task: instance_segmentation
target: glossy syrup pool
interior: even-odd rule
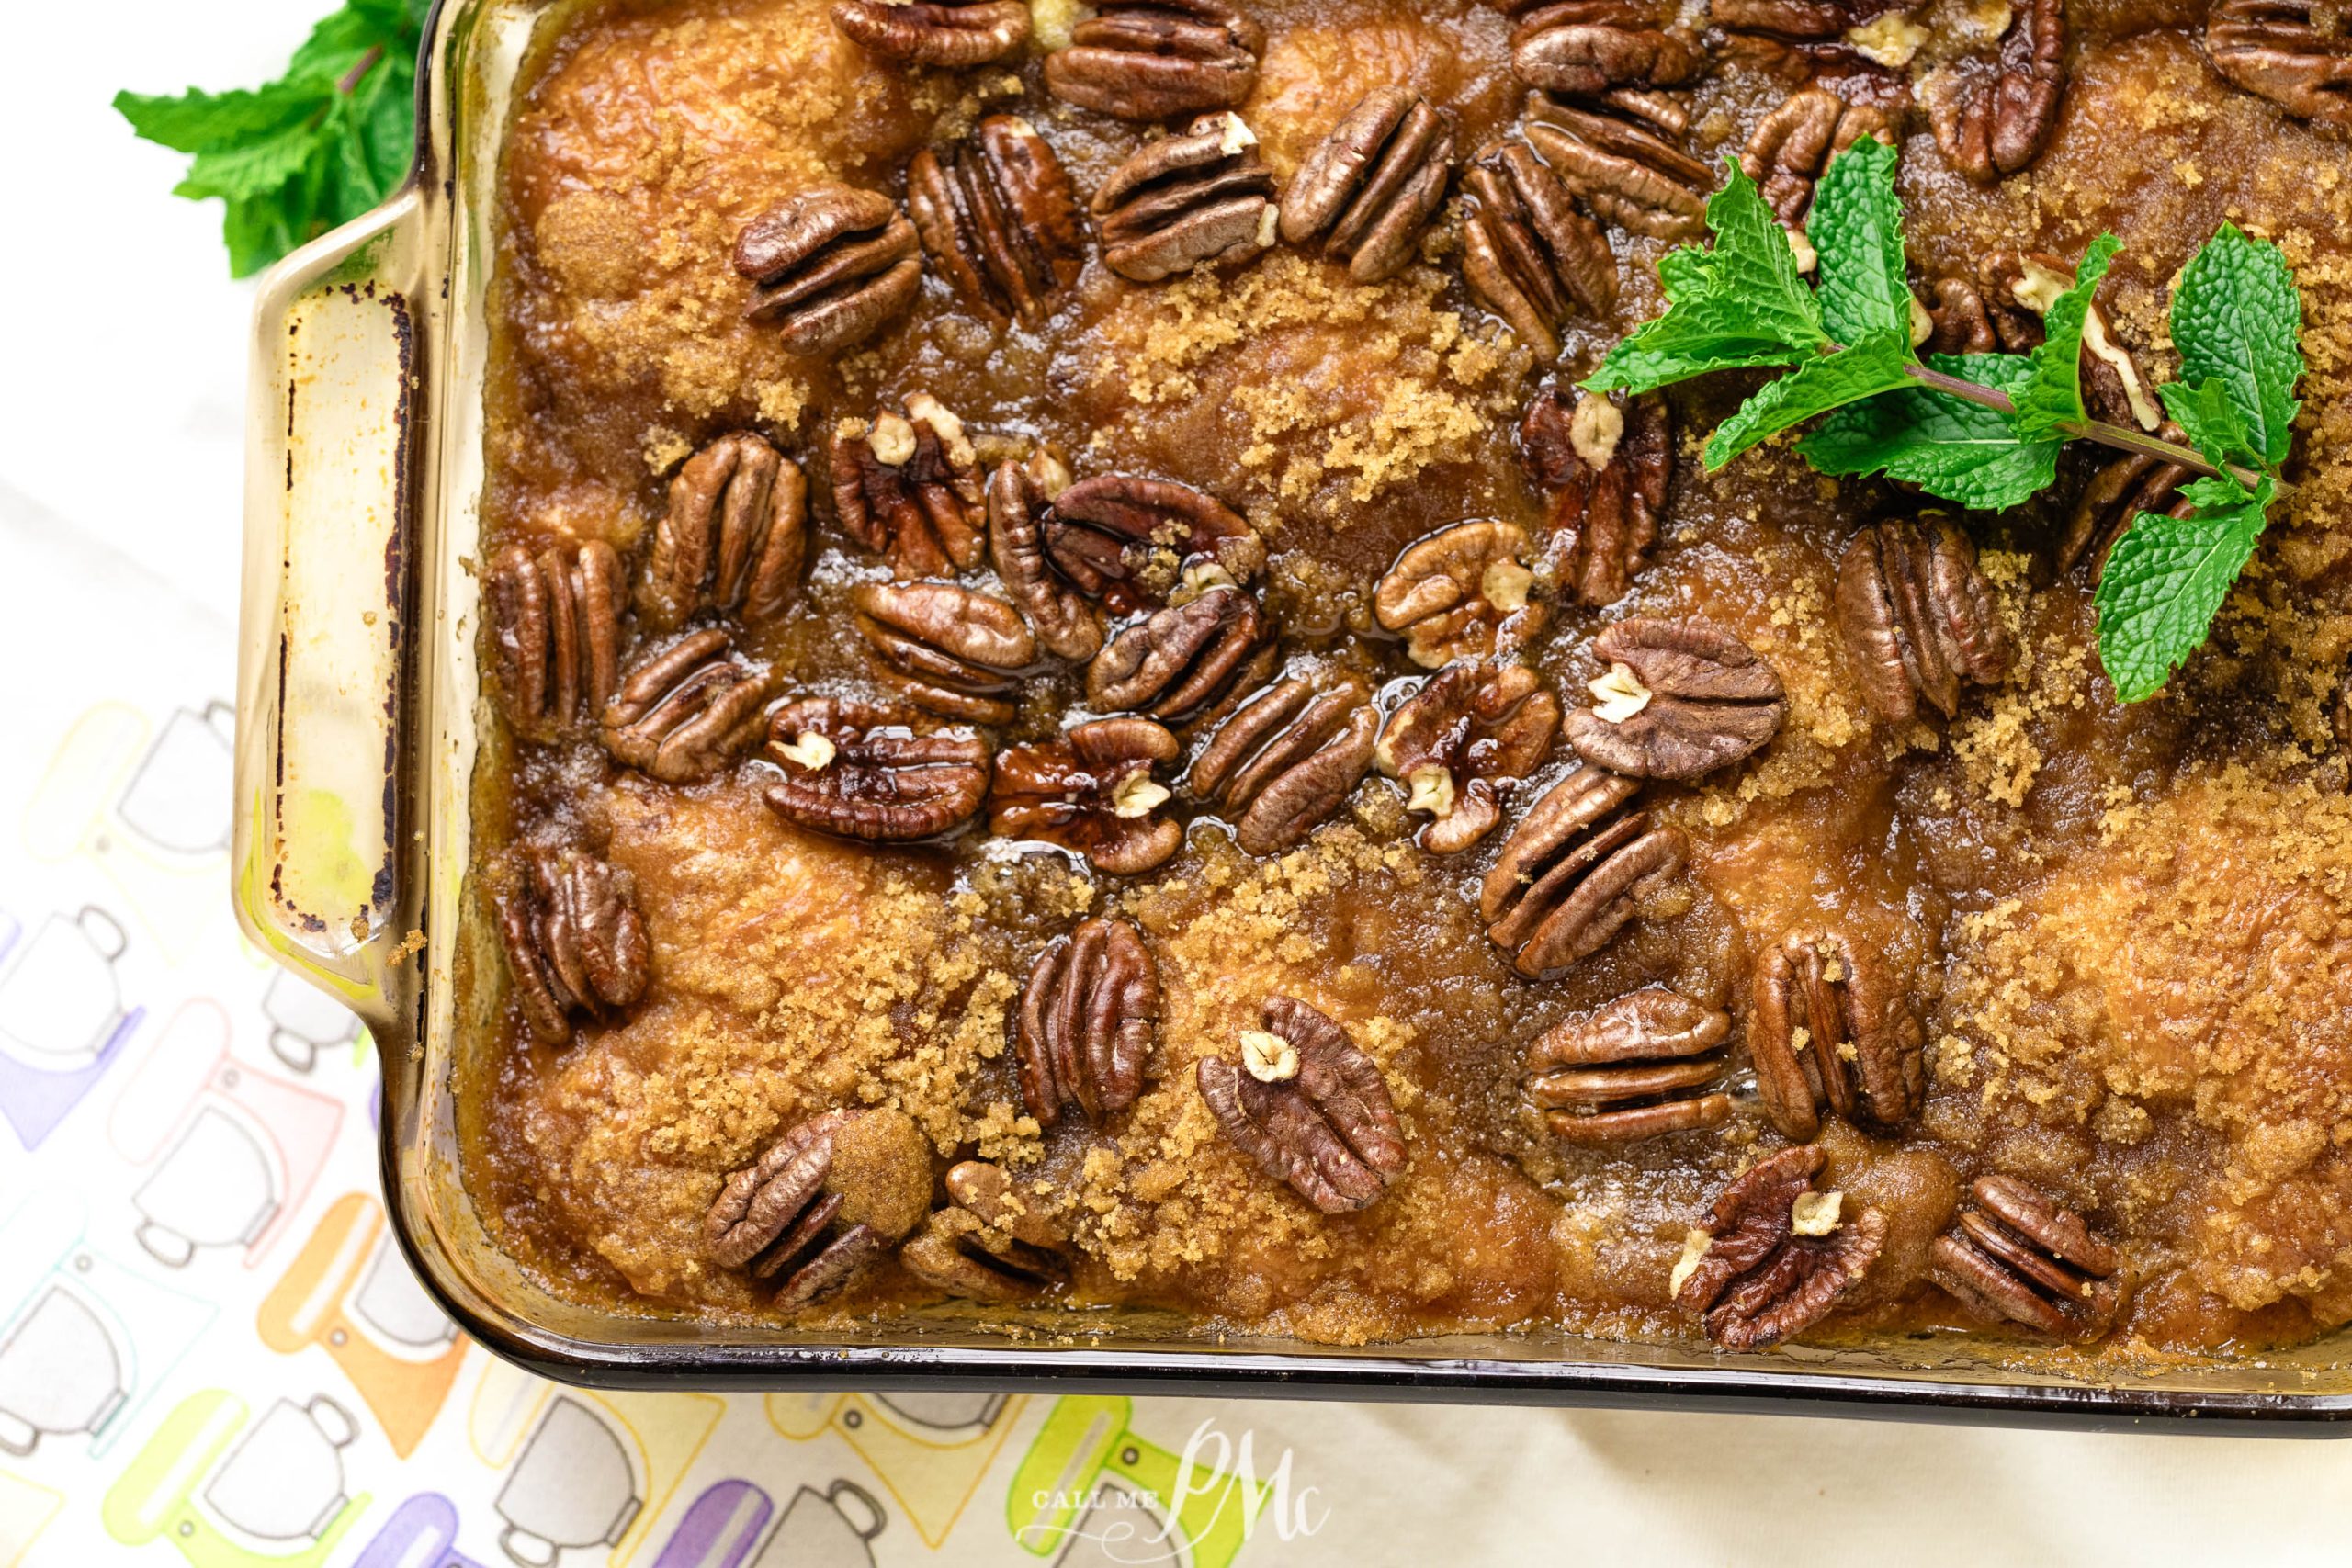
[[[1485,844],[1448,859],[1420,852],[1396,787],[1375,777],[1300,852],[1255,862],[1197,812],[1178,857],[1142,878],[1102,878],[1057,852],[967,836],[946,849],[874,851],[801,834],[764,808],[759,761],[675,789],[613,766],[594,744],[489,747],[477,784],[482,843],[570,837],[631,872],[654,945],[653,987],[626,1020],[548,1049],[514,1019],[466,1043],[467,1175],[505,1245],[565,1294],[734,1320],[774,1312],[745,1280],[703,1263],[699,1223],[719,1182],[791,1123],[832,1104],[898,1104],[952,1157],[979,1154],[1035,1182],[1081,1245],[1073,1303],[1147,1303],[1252,1329],[1339,1342],[1540,1321],[1637,1337],[1691,1333],[1664,1303],[1684,1235],[1724,1179],[1781,1143],[1746,1091],[1728,1128],[1606,1150],[1554,1145],[1522,1103],[1523,1053],[1551,1023],[1645,984],[1728,1008],[1740,1065],[1753,960],[1797,925],[1835,928],[1902,975],[1927,1029],[1928,1102],[1901,1138],[1828,1128],[1828,1183],[1887,1213],[1886,1254],[1823,1333],[1951,1327],[1965,1320],[1923,1277],[1925,1250],[1975,1174],[2008,1171],[2055,1194],[2123,1247],[2137,1292],[2107,1357],[2307,1339],[2352,1315],[2336,1265],[2352,1243],[2352,812],[2325,709],[2352,648],[2343,439],[2352,432],[2346,146],[2223,85],[2201,62],[2188,7],[2093,3],[2076,8],[2068,104],[2045,157],[1992,191],[1951,175],[1921,120],[1905,138],[1901,178],[1917,283],[2007,246],[2076,255],[2104,228],[2125,244],[2104,300],[2159,377],[2165,281],[2225,218],[2278,241],[2301,275],[2312,364],[2290,498],[2209,649],[2158,702],[2120,709],[2096,671],[2087,584],[2048,565],[2083,459],[2052,496],[2012,515],[1967,519],[2020,654],[2002,686],[1970,692],[1956,720],[1893,730],[1870,717],[1829,613],[1836,559],[1860,524],[1919,507],[1881,485],[1822,480],[1781,447],[1704,475],[1695,445],[1746,389],[1732,380],[1675,394],[1679,457],[1660,545],[1626,599],[1600,612],[1558,605],[1531,662],[1568,706],[1582,702],[1597,631],[1625,615],[1698,615],[1737,634],[1775,667],[1791,696],[1781,734],[1758,760],[1649,800],[1690,840],[1688,872],[1607,950],[1552,982],[1521,981],[1480,931],[1476,887],[1516,814],[1565,762],[1564,745]],[[1544,372],[1461,288],[1451,204],[1419,265],[1376,288],[1286,247],[1230,271],[1137,287],[1090,264],[1055,316],[1033,331],[976,319],[932,270],[909,317],[830,366],[796,361],[751,323],[727,254],[741,224],[797,188],[830,177],[900,195],[905,158],[999,108],[1022,113],[1051,141],[1083,195],[1140,141],[1138,130],[1052,102],[1028,62],[914,76],[865,62],[810,0],[575,6],[548,26],[505,144],[484,544],[603,536],[640,568],[675,464],[725,431],[755,427],[807,467],[819,504],[806,590],[747,646],[775,669],[777,696],[871,691],[845,595],[885,572],[831,525],[820,441],[834,421],[923,390],[1005,446],[1050,440],[1077,469],[1182,479],[1242,510],[1271,545],[1263,592],[1294,671],[1346,666],[1396,702],[1419,673],[1370,615],[1372,585],[1407,543],[1470,516],[1543,525],[1511,431]],[[1357,1215],[1318,1217],[1225,1144],[1193,1088],[1196,1059],[1225,1053],[1272,991],[1300,996],[1345,1023],[1388,1078],[1412,1160],[1388,1194]],[[1481,5],[1296,2],[1253,6],[1271,39],[1246,119],[1280,179],[1371,85],[1410,83],[1455,117],[1466,153],[1517,113],[1501,16]],[[1149,1087],[1106,1132],[1025,1122],[1005,1044],[1005,1016],[1034,953],[1087,913],[1125,912],[1151,938],[1167,1000]],[[1736,149],[1790,85],[1752,65],[1727,65],[1695,88],[1691,148],[1711,161]],[[1611,319],[1572,323],[1561,370],[1572,377],[1657,304],[1655,242],[1617,236],[1623,295]],[[1052,733],[1083,699],[1073,671],[1030,681],[1000,744]],[[926,1293],[886,1268],[820,1312],[884,1314]],[[1984,18],[1939,3],[1922,19],[1953,40]],[[495,961],[460,967],[462,986],[503,987]]]

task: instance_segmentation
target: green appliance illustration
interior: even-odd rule
[[[322,1395],[302,1405],[281,1398],[248,1427],[249,1406],[236,1394],[214,1388],[188,1396],[170,1414],[106,1495],[100,1516],[108,1534],[128,1547],[168,1540],[195,1568],[248,1568],[258,1564],[315,1568],[328,1558],[369,1499],[345,1495],[341,1454],[357,1430],[348,1413]]]
[[[1132,1399],[1112,1396],[1069,1396],[1059,1399],[1019,1464],[1008,1496],[1006,1519],[1015,1540],[1029,1552],[1069,1565],[1092,1561],[1185,1564],[1192,1568],[1227,1568],[1240,1550],[1271,1488],[1237,1474],[1183,1475],[1183,1459],[1131,1430]]]

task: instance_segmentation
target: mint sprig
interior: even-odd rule
[[[113,104],[140,136],[194,157],[175,194],[193,199],[221,198],[225,205],[223,231],[233,276],[245,276],[345,221],[362,215],[399,187],[413,156],[415,63],[430,0],[353,0],[317,24],[281,77],[257,89],[214,93],[193,89],[173,97],[119,92]]]
[[[2045,315],[2045,342],[2031,354],[1917,357],[1910,340],[1911,311],[1893,148],[1867,139],[1834,157],[1818,184],[1806,231],[1818,257],[1818,287],[1806,288],[1784,231],[1738,166],[1707,206],[1713,245],[1677,249],[1659,263],[1668,309],[1620,341],[1583,385],[1589,389],[1645,391],[1729,367],[1792,367],[1757,390],[1708,437],[1702,456],[1712,472],[1769,437],[1818,419],[1794,449],[1822,473],[1883,475],[1976,511],[2018,507],[2053,482],[2063,443],[2082,438],[2162,457],[2206,476],[2187,490],[2193,507],[2181,518],[2139,513],[2110,554],[2097,595],[2099,658],[2122,701],[2151,696],[2198,646],[2257,543],[2290,448],[2301,374],[2300,293],[2278,249],[2225,225],[2184,268],[2172,305],[2171,333],[2183,360],[2182,382],[2158,389],[2189,446],[2090,419],[2081,393],[2081,353],[2093,297],[2120,245],[2112,235],[2098,236]]]

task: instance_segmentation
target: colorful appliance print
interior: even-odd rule
[[[141,1216],[136,1237],[149,1254],[168,1267],[185,1267],[200,1247],[243,1247],[247,1268],[257,1264],[300,1205],[331,1154],[344,1109],[339,1101],[229,1058],[229,1019],[218,1003],[201,998],[184,1004],[119,1096],[108,1120],[108,1136],[128,1160],[154,1167],[132,1199]]]
[[[745,1480],[732,1479],[713,1483],[690,1505],[654,1561],[652,1568],[741,1568],[775,1515],[773,1502],[762,1488]]]
[[[145,1009],[124,1007],[116,966],[128,946],[127,935],[113,916],[92,905],[72,915],[51,913],[28,940],[15,919],[0,910],[0,1111],[28,1150],[37,1149],[91,1090],[120,1054],[143,1017]]]
[[[335,1360],[374,1415],[397,1456],[412,1455],[447,1400],[466,1352],[466,1340],[416,1281],[389,1232],[379,1201],[356,1191],[337,1200],[258,1311],[257,1328],[262,1343],[285,1355],[319,1345]]]
[[[770,1394],[765,1404],[771,1424],[786,1438],[806,1441],[830,1429],[848,1442],[875,1473],[925,1542],[935,1549],[944,1541],[1005,1441],[1023,1403],[1023,1396],[949,1392],[876,1394]]]
[[[65,1500],[62,1493],[12,1473],[0,1471],[0,1568],[16,1568],[62,1507]]]
[[[128,1547],[168,1540],[195,1568],[236,1568],[266,1563],[314,1568],[327,1558],[367,1506],[368,1498],[345,1496],[342,1460],[357,1429],[347,1411],[322,1394],[301,1404],[279,1398],[248,1428],[249,1407],[237,1395],[217,1388],[191,1395],[168,1416],[105,1497],[100,1517],[110,1536]]]
[[[92,1454],[103,1455],[130,1424],[129,1418],[198,1339],[217,1314],[214,1306],[154,1282],[86,1247],[82,1205],[71,1193],[43,1191],[26,1202],[0,1228],[0,1450],[24,1457],[47,1441],[88,1437]]]
[[[888,1517],[879,1501],[847,1479],[838,1479],[821,1493],[807,1485],[799,1486],[785,1508],[783,1518],[752,1568],[873,1568],[872,1540],[884,1529]]]
[[[1167,1562],[1194,1568],[1227,1568],[1246,1541],[1250,1524],[1271,1489],[1261,1483],[1252,1491],[1239,1476],[1211,1477],[1217,1484],[1190,1492],[1171,1514],[1166,1500],[1178,1489],[1181,1458],[1131,1431],[1132,1399],[1113,1396],[1068,1396],[1057,1401],[1015,1472],[1007,1503],[1007,1522],[1015,1540],[1035,1556],[1054,1558],[1057,1568],[1079,1568],[1089,1563]]]
[[[455,1551],[459,1517],[455,1503],[437,1492],[414,1495],[401,1505],[348,1568],[483,1568],[479,1562]]]
[[[26,843],[36,859],[53,863],[77,859],[96,863],[121,891],[125,908],[164,953],[176,960],[188,957],[204,931],[216,928],[219,874],[232,829],[233,709],[216,700],[199,709],[178,708],[155,729],[142,714],[120,703],[103,703],[87,711],[66,734],[28,801],[25,823]]]
[[[487,1463],[508,1470],[494,1506],[504,1525],[497,1542],[506,1557],[523,1568],[545,1568],[571,1553],[610,1549],[601,1561],[618,1568],[634,1556],[725,1410],[725,1401],[707,1394],[564,1392],[500,1362],[488,1362],[474,1396],[468,1424],[475,1451]]]
[[[329,994],[300,978],[292,971],[277,967],[262,997],[262,1010],[269,1025],[268,1043],[272,1054],[292,1072],[309,1074],[325,1053],[357,1040],[361,1026],[356,1014]]]

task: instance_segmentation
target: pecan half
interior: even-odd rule
[[[784,1307],[806,1306],[848,1285],[920,1222],[929,1207],[933,1179],[928,1141],[911,1120],[898,1111],[834,1111],[821,1113],[788,1131],[752,1165],[730,1174],[704,1218],[705,1243],[712,1262],[722,1269],[746,1268],[755,1280],[784,1276],[775,1302]]]
[[[1058,658],[1075,661],[1091,659],[1102,647],[1104,632],[1102,620],[1081,594],[1050,565],[1044,542],[1044,531],[1054,500],[1072,485],[1069,468],[1055,450],[1042,446],[1023,463],[1002,462],[990,477],[987,497],[991,559],[999,579],[1046,650]]]
[[[1068,1283],[1067,1237],[1015,1190],[1013,1180],[998,1166],[970,1159],[952,1166],[944,1177],[952,1205],[932,1213],[920,1233],[903,1244],[899,1255],[902,1268],[918,1280],[958,1298],[999,1304],[1033,1300]]]
[[[1182,748],[1166,728],[1146,718],[1121,717],[1080,724],[1053,740],[1009,749],[999,755],[990,805],[990,830],[1000,836],[1043,840],[1082,854],[1099,871],[1116,875],[1138,874],[1164,863],[1182,843],[1182,827],[1157,815],[1172,793],[1153,773],[1177,759]]]
[[[1161,1005],[1156,964],[1138,930],[1122,918],[1098,918],[1085,921],[1041,953],[1032,965],[1014,1020],[1014,1042],[1023,1101],[1042,1128],[1057,1125],[1063,1106],[1075,1105],[1090,1125],[1099,1128],[1133,1104],[1143,1088]]]
[[[1672,1283],[1675,1303],[1701,1317],[1709,1338],[1726,1348],[1742,1350],[1770,1347],[1820,1322],[1874,1264],[1884,1244],[1887,1222],[1874,1207],[1848,1216],[1843,1193],[1815,1191],[1813,1182],[1826,1160],[1822,1149],[1806,1145],[1781,1150],[1733,1180],[1713,1201],[1702,1228],[1691,1231]]]
[[[1276,658],[1272,628],[1247,591],[1218,584],[1185,603],[1161,609],[1115,633],[1087,669],[1089,702],[1102,712],[1140,712],[1170,723],[1182,723],[1204,715],[1234,692],[1252,689],[1269,675]]]
[[[1408,656],[1422,668],[1436,669],[1460,658],[1510,651],[1523,645],[1542,628],[1543,606],[1529,597],[1534,575],[1525,563],[1530,541],[1518,525],[1498,520],[1474,520],[1451,525],[1408,546],[1375,587],[1374,612],[1381,626],[1405,638]]]
[[[932,576],[974,565],[983,544],[984,482],[975,452],[959,419],[928,394],[913,393],[905,398],[902,413],[883,406],[873,420],[847,419],[836,423],[830,441],[830,465],[836,512],[842,530],[865,547],[886,556],[900,579]]]
[[[1833,157],[1866,137],[1893,146],[1896,140],[1894,123],[1884,110],[1870,105],[1851,104],[1826,89],[1808,87],[1791,96],[1757,124],[1741,156],[1742,170],[1760,186],[1762,195],[1785,225],[1801,226],[1813,202],[1815,185]]]
[[[626,606],[626,585],[617,554],[604,541],[553,544],[536,555],[521,544],[509,545],[497,558],[484,587],[500,673],[500,693],[510,725],[528,739],[548,739],[600,714],[616,684],[620,638],[619,617]]]
[[[741,752],[756,732],[767,685],[767,669],[738,660],[726,631],[707,627],[641,660],[624,681],[601,715],[601,740],[614,758],[666,784],[682,784],[710,776]]]
[[[908,164],[908,210],[932,258],[964,299],[997,316],[1035,324],[1080,276],[1085,254],[1083,225],[1076,191],[1053,149],[1027,122],[1012,115],[992,115],[944,157],[926,148]]]
[[[1044,80],[1050,94],[1073,105],[1129,120],[1158,120],[1207,109],[1233,107],[1247,99],[1256,83],[1266,34],[1255,20],[1223,0],[1102,0],[1092,16],[1071,30],[1071,46],[1046,57]]]
[[[1575,309],[1598,316],[1613,308],[1618,286],[1617,262],[1605,235],[1574,203],[1569,186],[1525,145],[1500,142],[1483,150],[1464,175],[1464,276],[1470,288],[1546,361],[1557,359],[1563,346],[1558,329]]]
[[[836,28],[867,52],[898,63],[946,68],[967,67],[1001,60],[1018,51],[1030,36],[1033,19],[1024,0],[838,0],[830,13]]]
[[[1103,246],[1103,264],[1114,273],[1137,282],[1155,282],[1208,262],[1247,260],[1271,246],[1278,225],[1273,176],[1260,159],[1255,135],[1230,112],[1203,117],[1182,133],[1145,144],[1111,174],[1090,203]]]
[[[1449,855],[1469,848],[1484,838],[1500,820],[1502,795],[1542,765],[1560,726],[1560,704],[1532,671],[1521,666],[1495,667],[1478,662],[1461,662],[1437,672],[1391,714],[1374,753],[1381,772],[1408,786],[1407,810],[1430,817],[1418,841],[1429,852]]]
[[[2007,669],[2011,649],[1991,587],[1977,566],[1975,548],[1965,534],[1944,518],[1930,518],[1923,525],[1890,520],[1865,530],[1849,544],[1840,561],[1835,604],[1842,637],[1859,670],[1862,693],[1871,708],[1890,723],[1905,723],[1917,716],[1922,698],[1949,718],[1956,712],[1962,684],[1996,685]]]
[[[1522,413],[1519,431],[1522,461],[1532,481],[1547,495],[1550,536],[1547,550],[1560,591],[1578,603],[1598,608],[1623,597],[1657,538],[1674,466],[1673,426],[1668,402],[1655,392],[1622,401],[1611,397],[1549,387],[1540,389]]]
[[[1362,690],[1351,683],[1318,693],[1308,680],[1284,679],[1248,701],[1223,724],[1193,764],[1187,782],[1193,795],[1233,823],[1238,847],[1254,856],[1279,853],[1301,841],[1347,798],[1371,765],[1381,718]]]
[[[1934,302],[1928,307],[1931,330],[1923,346],[1932,352],[1945,354],[2028,353],[2045,339],[2041,317],[2008,299],[2007,289],[1996,289],[1989,296],[1975,283],[1962,276],[1939,278],[1933,287]]]
[[[2138,514],[2144,512],[2186,517],[2194,507],[2181,491],[2195,476],[2190,469],[2151,455],[2127,454],[2101,467],[2089,479],[2070,514],[2068,526],[2057,551],[2057,570],[2067,573],[2086,558],[2090,562],[2089,578],[2094,586],[2100,581],[2109,553]],[[2165,439],[2183,440],[2186,434],[2168,423],[2159,429]]]
[[[495,914],[511,978],[530,1029],[543,1042],[559,1044],[570,1040],[575,1013],[605,1021],[639,999],[649,980],[650,950],[629,874],[580,850],[524,851],[493,876]]]
[[[1517,18],[1510,39],[1513,72],[1528,86],[1587,97],[1620,87],[1669,87],[1691,81],[1706,68],[1706,56],[1694,41],[1668,28],[1658,11],[1628,0],[1537,0],[1506,6]]]
[[[737,432],[718,438],[686,461],[671,482],[667,510],[658,525],[642,594],[646,623],[657,631],[671,631],[696,613],[707,611],[756,625],[781,611],[798,575],[806,548],[807,481],[799,467],[755,433]]]
[[[975,817],[987,798],[991,762],[986,742],[967,730],[928,731],[913,714],[854,699],[819,697],[788,702],[771,716],[764,755],[781,773],[762,796],[777,815],[803,828],[864,842],[904,842],[935,838],[953,832]]]
[[[2275,102],[2290,114],[2333,127],[2352,125],[2352,22],[2335,0],[2220,0],[2208,14],[2204,50],[2218,73],[2236,85]]]
[[[1579,1145],[1631,1142],[1678,1132],[1722,1127],[1731,1115],[1731,1098],[1719,1087],[1729,1067],[1721,1049],[1729,1033],[1730,1017],[1664,987],[1649,987],[1620,997],[1603,1007],[1568,1018],[1541,1036],[1529,1050],[1525,1066],[1530,1097],[1554,1135]]]
[[[1455,149],[1453,122],[1416,91],[1392,86],[1375,89],[1356,104],[1301,164],[1281,203],[1280,233],[1286,242],[1302,246],[1319,238],[1325,255],[1348,264],[1351,277],[1368,285],[1390,277],[1415,256],[1421,234],[1443,201]]]
[[[1591,682],[1596,705],[1569,715],[1566,732],[1572,746],[1589,762],[1629,775],[1684,781],[1736,763],[1771,741],[1787,708],[1784,691],[1775,671],[1736,637],[1702,621],[1634,618],[1611,625],[1594,642],[1593,653],[1611,666],[1609,673]]]
[[[1046,558],[1057,571],[1090,597],[1103,600],[1119,614],[1164,603],[1189,573],[1196,586],[1204,581],[1198,569],[1214,568],[1206,581],[1249,581],[1258,574],[1265,560],[1264,542],[1246,519],[1214,497],[1187,484],[1112,473],[1076,482],[1060,492],[1041,525]]]
[[[1544,99],[1532,96],[1521,122],[1522,134],[1544,156],[1552,170],[1601,221],[1636,234],[1675,241],[1694,239],[1703,229],[1705,203],[1715,184],[1716,172],[1683,150],[1681,140],[1688,115],[1679,103],[1660,95],[1618,96],[1600,105],[1577,105]]]
[[[1995,1174],[1980,1177],[1970,1189],[1976,1207],[1961,1212],[1956,1228],[1930,1244],[1930,1273],[1935,1281],[1986,1320],[2012,1320],[2062,1338],[2079,1340],[2099,1337],[2112,1328],[2124,1301],[2118,1274],[2123,1261],[2115,1247],[2090,1229],[2081,1217],[2018,1179]]]
[[[1529,809],[1482,883],[1481,911],[1490,940],[1512,956],[1516,971],[1529,979],[1542,978],[1598,952],[1635,915],[1639,902],[1682,866],[1687,846],[1679,829],[1653,825],[1645,812],[1625,809],[1639,786],[1633,780],[1597,768],[1576,766]]]
[[[1020,678],[1035,665],[1035,641],[1015,609],[1005,601],[952,583],[864,583],[851,591],[856,626],[870,646],[876,675],[928,713],[980,723],[1008,724],[1015,712],[1010,694]]]
[[[1203,1096],[1228,1140],[1267,1175],[1283,1181],[1317,1210],[1329,1215],[1360,1210],[1374,1201],[1406,1167],[1407,1154],[1390,1096],[1379,1068],[1336,1021],[1304,1002],[1276,994],[1263,1003],[1261,1021],[1276,1049],[1252,1056],[1250,1036],[1243,1037],[1245,1066],[1218,1055],[1201,1058],[1195,1075]]]
[[[1924,1032],[1907,996],[1882,964],[1837,933],[1798,931],[1762,956],[1755,970],[1749,1046],[1765,1110],[1777,1129],[1794,1141],[1811,1139],[1818,1131],[1825,1108],[1859,1125],[1890,1130],[1901,1127],[1917,1112],[1925,1091]]]
[[[1710,0],[1709,17],[1716,26],[1736,34],[1761,34],[1771,39],[1794,40],[1804,50],[1800,58],[1814,62],[1862,58],[1842,40],[1858,27],[1885,16],[1918,10],[1923,0],[1898,0],[1890,6],[1882,0]]]
[[[2016,8],[1995,57],[1972,56],[1929,75],[1920,91],[1935,138],[1948,161],[1972,180],[1987,184],[2025,168],[2045,149],[2054,130],[2067,84],[2064,0],[2024,0]]]
[[[909,308],[919,291],[922,267],[919,239],[911,223],[886,196],[843,185],[827,184],[798,192],[745,226],[732,252],[736,271],[756,286],[747,314],[755,321],[776,323],[783,346],[794,355],[818,355],[859,343]]]
[[[2116,338],[2111,317],[2103,303],[2094,296],[2083,323],[2080,381],[2085,403],[2094,418],[2154,431],[2163,423],[2162,410],[2132,350]],[[1996,327],[2007,352],[2012,338],[2023,348],[2040,344],[2044,335],[2040,319],[2075,278],[2075,267],[2052,254],[1996,251],[1984,259],[1980,273],[1988,308],[2001,310],[2007,318]]]

